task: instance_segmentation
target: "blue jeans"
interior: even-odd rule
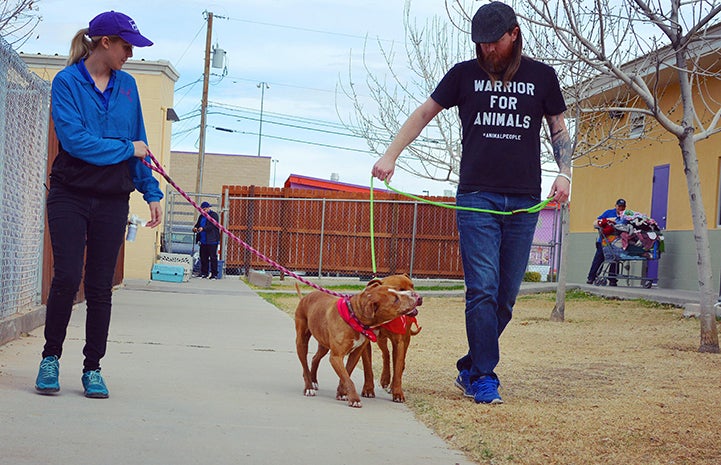
[[[458,370],[470,370],[470,382],[487,375],[497,379],[494,370],[499,361],[499,338],[512,317],[512,311],[527,265],[538,218],[538,213],[520,213],[512,215],[501,215],[458,210],[456,214],[466,289],[466,328],[469,350],[468,354],[459,359],[457,363]],[[456,202],[458,206],[500,211],[510,211],[531,207],[539,202],[540,198],[529,195],[512,195],[484,192],[457,194]]]
[[[85,257],[84,287],[87,311],[85,330],[86,340],[84,348],[84,371],[100,369],[100,360],[105,354],[110,321],[113,278],[119,251],[123,241],[128,219],[129,195],[110,196],[95,196],[91,194],[74,192],[60,185],[52,185],[47,200],[47,217],[53,252],[53,277],[46,307],[45,344],[42,356],[61,356],[74,301],[83,275],[83,262]]]

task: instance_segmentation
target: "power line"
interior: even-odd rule
[[[368,150],[355,149],[347,147],[308,141],[278,136],[271,135],[264,133],[263,137],[291,142],[300,143],[308,145],[330,148],[367,154],[372,153]],[[257,132],[233,130],[228,128],[212,126],[207,126],[209,127],[224,132],[258,136]]]
[[[296,116],[273,112],[265,111],[263,115],[269,115],[276,118],[290,120],[296,122],[300,122],[339,129],[346,129],[346,126],[339,123],[315,119],[306,117]],[[209,106],[221,108],[240,113],[245,113],[258,114],[258,109],[243,107],[235,105],[216,102],[210,102]]]
[[[185,56],[187,52],[188,52],[192,45],[198,37],[201,32],[205,29],[206,25],[205,21],[204,20],[201,26],[193,38],[189,43],[187,47],[183,52],[176,62],[176,65],[180,65],[179,64]]]
[[[390,144],[390,139],[374,138],[370,138],[349,132],[340,132],[321,129],[316,128],[285,123],[264,119],[264,123],[287,128],[297,129],[316,132],[324,134],[334,135],[354,138],[366,140],[372,140],[375,142]],[[235,117],[239,120],[254,121],[254,122],[259,121],[259,118],[255,118],[242,116],[238,116],[221,112],[210,112],[207,114],[216,114],[218,115]],[[228,130],[225,132],[231,132],[234,130]]]
[[[329,134],[362,139],[378,143],[389,144],[392,142],[392,137],[380,136],[359,135],[360,130],[355,132],[346,126],[341,124],[308,118],[269,112],[264,112],[264,116],[278,119],[279,121],[275,121],[272,119],[264,119],[265,123],[286,127]],[[237,114],[214,111],[212,114],[234,117],[242,120],[255,121],[259,121],[259,118],[252,116],[245,116],[245,114],[257,115],[257,110],[231,105],[218,104],[212,106],[221,108],[238,113]],[[424,136],[419,136],[416,141],[428,144],[442,144],[442,141],[428,138]],[[317,128],[321,128],[325,127],[344,130],[343,132]],[[289,121],[293,123],[305,123],[306,125],[293,124],[280,121]],[[307,125],[318,126],[312,127]]]
[[[289,84],[275,82],[269,81],[265,81],[270,85],[276,87],[284,87],[293,89],[308,90],[317,92],[330,93],[335,94],[336,90],[325,89]],[[242,81],[249,82],[254,84],[259,80],[234,76],[227,76],[227,78],[232,80],[234,84],[237,81]]]
[[[232,18],[224,18],[233,21],[270,27],[294,30],[334,36],[339,37],[353,38],[355,39],[366,40],[370,37],[367,35],[363,36],[338,32],[293,26],[242,19]],[[374,40],[391,43],[403,43],[400,41],[377,38],[377,36]]]

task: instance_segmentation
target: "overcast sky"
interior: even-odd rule
[[[192,151],[198,148],[203,65],[207,26],[205,11],[213,12],[212,44],[227,52],[223,69],[211,69],[206,152],[233,153],[257,156],[259,144],[259,118],[262,91],[257,84],[265,82],[260,153],[277,161],[271,168],[269,184],[281,185],[291,173],[327,179],[336,172],[340,181],[368,186],[375,157],[370,155],[363,139],[341,135],[349,132],[340,125],[339,115],[351,115],[350,101],[336,91],[340,82],[347,83],[349,66],[353,62],[355,82],[363,81],[360,65],[367,36],[366,63],[380,75],[387,71],[378,51],[378,39],[386,46],[394,45],[399,60],[404,57],[403,0],[235,0],[204,2],[190,0],[114,1],[42,0],[37,3],[42,19],[33,36],[18,49],[24,53],[67,54],[71,37],[99,12],[115,9],[131,16],[143,34],[155,43],[152,47],[135,49],[134,59],[167,60],[179,71],[180,78],[176,85],[174,108],[182,120],[173,124],[172,149]],[[449,183],[426,181],[397,170],[391,185],[399,189],[419,194],[443,195],[446,190],[456,191]],[[435,15],[445,18],[444,2],[440,0],[412,0],[411,13],[420,23]],[[428,95],[418,95],[419,101],[425,100]],[[399,68],[403,73],[403,62],[399,61]]]

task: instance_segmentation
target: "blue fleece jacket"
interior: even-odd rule
[[[147,142],[138,91],[134,78],[126,72],[116,70],[114,85],[106,108],[102,98],[95,89],[94,83],[89,81],[80,71],[81,64],[73,64],[60,71],[53,80],[51,91],[53,120],[60,147],[59,154],[52,167],[51,180],[75,189],[105,195],[127,194],[136,189],[142,193],[146,202],[158,201],[163,198],[158,181],[152,176],[152,171],[133,155],[134,149],[132,142],[140,140]]]

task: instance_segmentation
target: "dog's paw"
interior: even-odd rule
[[[375,398],[375,394],[374,389],[370,388],[372,389],[364,389],[361,394],[363,396],[361,397],[370,398]]]
[[[399,403],[403,403],[405,402],[405,398],[403,392],[395,394],[393,394],[393,402]]]
[[[315,389],[307,389],[304,391],[304,395],[307,397],[312,397],[316,396],[317,390]]]
[[[312,382],[312,389],[317,390],[318,390],[319,387],[317,382]]]
[[[349,407],[357,408],[361,408],[362,406],[362,404],[360,400],[354,401],[350,401],[349,399],[348,404]]]
[[[340,394],[340,393],[336,395],[336,400],[343,401],[344,401],[348,400],[348,396],[344,394]]]

